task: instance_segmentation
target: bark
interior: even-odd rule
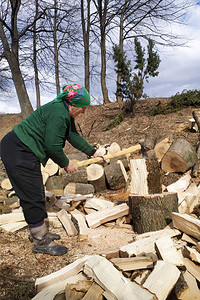
[[[18,54],[19,48],[19,35],[17,29],[17,16],[20,6],[21,2],[15,2],[17,3],[13,3],[11,19],[11,28],[9,28],[11,36],[11,45],[9,45],[9,40],[6,36],[3,25],[2,20],[0,20],[0,38],[2,42],[4,52],[4,56],[8,63],[11,71],[12,77],[14,83],[18,98],[23,118],[25,118],[31,114],[33,110],[26,88],[24,80],[20,69],[19,62]]]
[[[58,52],[57,35],[57,0],[54,0],[54,27],[53,31],[54,47],[54,51],[55,67],[55,75],[56,85],[57,95],[60,91],[60,87],[59,74],[59,67]]]
[[[84,15],[84,0],[81,0],[81,14],[82,30],[83,34],[84,50],[84,57],[85,75],[85,87],[89,93],[90,89],[90,67],[89,54],[90,56],[89,47],[89,41],[90,25],[90,0],[87,0],[87,29],[86,26],[86,21]]]
[[[36,26],[36,21],[33,26],[33,61],[34,69],[35,79],[36,97],[37,109],[41,104],[40,95],[39,78],[38,74],[37,59],[37,43]],[[36,0],[35,6],[36,8],[36,14],[35,16],[37,19],[38,15],[38,0]]]

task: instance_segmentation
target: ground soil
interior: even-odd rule
[[[50,228],[52,232],[60,233],[62,239],[59,243],[68,247],[68,253],[60,257],[52,257],[48,255],[36,254],[32,254],[32,245],[28,238],[29,233],[27,228],[12,234],[0,233],[0,300],[27,300],[32,298],[36,293],[34,285],[35,279],[49,274],[60,269],[83,255],[104,252],[108,249],[118,248],[133,241],[135,234],[131,229],[121,228],[115,226],[108,227],[103,225],[95,229],[91,229],[87,240],[80,241],[75,237],[68,237],[63,228]],[[92,144],[98,144],[103,145],[117,142],[122,148],[126,148],[138,143],[139,140],[145,138],[145,135],[157,133],[162,136],[166,134],[173,133],[175,137],[187,139],[195,148],[199,143],[199,133],[189,131],[188,127],[188,121],[192,116],[192,112],[194,108],[189,107],[168,115],[149,116],[148,112],[148,108],[170,100],[165,98],[157,98],[139,101],[136,105],[133,113],[125,117],[124,121],[116,127],[108,131],[103,130],[104,126],[108,124],[116,115],[120,109],[119,104],[113,103],[106,105],[92,106],[87,109],[85,114],[78,117],[77,124],[77,128],[84,137]],[[1,114],[0,119],[1,130],[0,133],[0,139],[23,119],[20,114]],[[181,174],[170,174],[166,177],[163,173],[162,180],[163,185],[167,185],[177,180]],[[100,195],[105,198],[123,191],[111,191],[107,190]],[[66,154],[75,151],[71,146],[67,145],[65,149]],[[6,175],[2,168],[0,174],[1,180]]]

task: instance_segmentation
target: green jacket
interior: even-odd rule
[[[74,119],[70,117],[68,109],[64,106],[63,102],[56,102],[52,101],[35,110],[31,115],[17,125],[14,129],[14,131],[21,141],[31,149],[39,159],[41,163],[45,166],[46,162],[50,158],[61,167],[68,166],[69,160],[64,153],[63,149],[66,139],[74,147],[88,155],[94,152],[94,148],[86,142],[84,138],[78,134],[75,126]]]

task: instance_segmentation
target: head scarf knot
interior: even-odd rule
[[[73,106],[78,107],[82,107],[89,106],[90,104],[90,96],[86,89],[82,86],[78,84],[72,84],[70,85],[66,85],[62,87],[63,92],[58,94],[56,98],[55,97],[54,102],[61,102],[64,100],[65,100],[67,104]]]

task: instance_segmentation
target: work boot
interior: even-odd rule
[[[61,239],[60,235],[55,233],[47,232],[47,236],[53,241],[54,240],[60,240]],[[29,237],[28,237],[31,243],[32,241],[33,243],[33,237],[31,233],[30,233]]]
[[[56,256],[62,255],[66,253],[68,249],[64,246],[59,245],[52,241],[52,240],[49,236],[47,228],[44,222],[41,222],[41,223],[30,225],[29,226],[31,232],[31,236],[33,239],[34,244],[33,247],[33,252],[42,253],[51,255]]]

